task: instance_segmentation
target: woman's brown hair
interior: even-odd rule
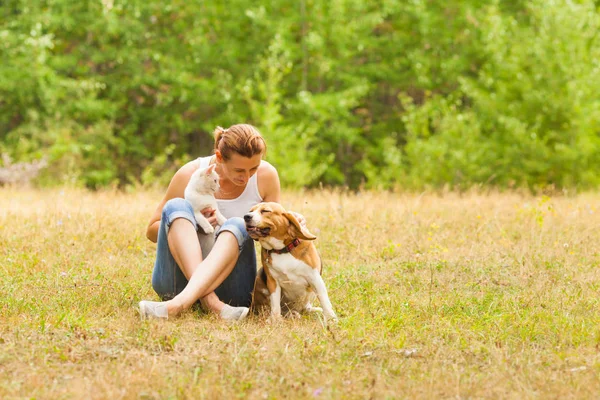
[[[214,132],[215,142],[215,151],[219,150],[225,162],[230,159],[232,154],[235,153],[245,157],[250,158],[258,154],[262,154],[266,153],[266,143],[257,128],[248,124],[237,124],[225,129],[221,127],[217,127]]]

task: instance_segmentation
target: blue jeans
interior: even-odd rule
[[[202,255],[205,259],[212,248],[214,241],[200,230],[196,222],[191,204],[183,198],[175,198],[168,201],[163,208],[158,236],[156,258],[152,278],[152,286],[156,293],[164,300],[170,299],[181,292],[187,286],[188,281],[170,252],[167,239],[168,231],[173,221],[179,218],[183,218],[191,222],[196,229],[202,250]],[[215,291],[220,300],[233,306],[242,306],[249,307],[251,302],[257,268],[256,255],[253,241],[249,236],[245,228],[245,224],[242,218],[237,217],[229,219],[216,231],[215,238],[225,231],[233,233],[237,240],[239,253],[236,265],[230,274]],[[202,268],[201,264],[198,268]]]

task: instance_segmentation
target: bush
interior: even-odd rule
[[[438,186],[448,183],[461,188],[480,183],[502,186],[524,186],[535,189],[550,185],[584,188],[597,187],[600,181],[594,169],[600,160],[600,137],[597,132],[600,115],[600,103],[596,100],[600,87],[599,63],[600,49],[597,38],[600,17],[591,1],[582,3],[530,1],[526,10],[526,21],[518,21],[515,16],[504,15],[498,7],[489,7],[478,23],[481,30],[481,55],[483,62],[475,77],[461,76],[459,88],[449,96],[430,96],[420,108],[409,104],[405,118],[407,126],[407,143],[404,147],[408,161],[406,168],[412,185],[419,185],[423,181]]]
[[[234,0],[225,4],[210,2],[86,2],[67,0],[30,2],[15,0],[0,5],[0,57],[10,61],[0,64],[0,150],[20,163],[47,158],[49,165],[38,181],[44,184],[70,183],[92,187],[165,184],[183,162],[211,152],[213,127],[245,122],[257,125],[269,143],[268,160],[278,167],[284,186],[337,185],[374,188],[468,187],[481,184],[502,187],[525,186],[534,190],[546,186],[590,188],[600,184],[594,168],[600,162],[598,133],[599,48],[596,34],[600,18],[593,1],[502,0],[429,2],[386,2],[379,4],[354,0],[287,0],[260,5],[246,0]]]

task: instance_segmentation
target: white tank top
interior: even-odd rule
[[[255,205],[263,201],[258,189],[257,174],[256,172],[248,181],[245,189],[240,196],[234,199],[216,199],[219,210],[226,218],[238,217],[242,217]],[[198,168],[207,168],[212,157],[211,155],[207,157],[202,157],[198,158],[200,167]]]

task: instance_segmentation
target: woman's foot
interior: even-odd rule
[[[249,308],[245,307],[234,307],[226,304],[219,299],[217,295],[214,292],[201,299],[202,306],[209,311],[220,317],[222,319],[228,321],[239,321],[243,319],[247,316],[249,312]]]
[[[158,301],[140,301],[139,306],[139,312],[142,319],[154,318],[165,319],[176,316],[183,311],[183,306],[179,302],[174,299],[162,302]]]
[[[142,320],[151,318],[168,319],[169,315],[168,313],[167,302],[145,301],[140,301],[138,310],[140,314]]]
[[[227,321],[240,321],[246,318],[249,312],[249,308],[245,307],[233,307],[225,304],[218,315],[223,319]]]
[[[167,319],[178,314],[181,308],[176,305],[173,300],[163,302],[151,301],[140,301],[139,306],[139,312],[142,320],[154,318],[161,319]],[[218,302],[212,302],[206,307],[226,321],[239,321],[245,319],[249,312],[249,308],[245,307],[233,307],[223,303],[217,299]]]

